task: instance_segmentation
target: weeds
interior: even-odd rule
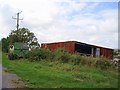
[[[80,64],[80,63],[82,59],[82,57],[81,56],[77,54],[73,54],[73,56],[72,54],[70,60],[71,58],[71,62],[75,63],[73,64],[76,65]]]
[[[68,62],[70,58],[70,54],[68,52],[61,48],[57,49],[54,53],[53,51],[54,57],[53,59],[55,60],[62,61],[60,62],[64,63]]]
[[[104,69],[109,69],[114,67],[115,66],[111,64],[111,61],[106,59],[107,58],[101,58],[103,57],[99,58],[94,58],[90,56],[82,56],[76,53],[71,55],[71,54],[66,51],[65,49],[61,48],[58,49],[53,52],[48,49],[44,49],[43,48],[39,49],[36,49],[28,53],[28,55],[26,55],[26,58],[28,58],[28,60],[33,61],[38,61],[43,60],[47,61],[48,60],[52,62],[53,61],[59,61],[61,63],[68,63],[68,62],[73,64],[74,65],[81,65],[90,67],[94,67],[99,68],[103,70]],[[51,65],[50,65],[51,67],[53,66]]]
[[[46,60],[44,59],[48,60],[52,59],[52,52],[48,49],[36,49],[28,53],[26,59],[27,57],[30,61],[34,61],[35,59],[35,61]]]
[[[99,58],[99,61],[98,59],[96,63],[96,67],[97,67],[103,70],[104,69],[109,69],[111,66],[111,62],[108,60],[104,58]]]

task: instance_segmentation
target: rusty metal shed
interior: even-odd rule
[[[69,52],[71,53],[75,53],[76,52],[81,54],[85,54],[90,56],[90,55],[94,57],[104,57],[110,59],[114,58],[113,57],[113,49],[102,47],[88,44],[80,42],[74,41],[64,41],[66,42],[62,42],[48,43],[43,43],[41,44],[41,48],[48,48],[52,51],[56,50],[58,48],[63,48]]]

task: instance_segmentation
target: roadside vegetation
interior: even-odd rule
[[[104,58],[97,58],[82,56],[77,53],[75,54],[70,54],[66,51],[63,49],[57,49],[57,50],[53,52],[48,49],[35,49],[28,53],[24,59],[18,59],[10,61],[7,57],[7,54],[3,53],[3,58],[2,56],[3,64],[3,65],[9,69],[10,71],[15,73],[19,76],[20,76],[23,81],[31,88],[117,88],[118,86],[118,72],[115,66],[111,61]]]
[[[40,48],[42,49],[35,49],[27,54],[25,58],[29,60],[30,61],[52,61],[50,62],[55,61],[57,61],[61,63],[70,63],[74,65],[79,65],[91,67],[99,68],[103,70],[104,68],[104,70],[107,69],[114,69],[116,68],[113,62],[112,61],[102,57],[98,58],[94,58],[91,56],[80,55],[79,53],[72,54],[68,53],[65,49],[61,48],[58,49],[53,52],[48,49]]]

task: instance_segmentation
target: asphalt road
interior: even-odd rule
[[[20,77],[17,76],[17,75],[10,72],[4,67],[2,65],[2,88],[26,88],[27,86],[23,83],[25,82],[21,81]]]

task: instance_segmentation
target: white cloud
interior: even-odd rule
[[[80,15],[82,14],[74,16],[72,20],[68,22],[66,26],[71,26],[71,25],[75,27],[78,27],[78,31],[77,29],[73,30],[75,31],[75,35],[73,31],[72,30],[70,35],[70,33],[67,33],[70,31],[66,31],[68,36],[69,36],[70,39],[73,35],[75,39],[79,41],[84,41],[88,43],[104,46],[109,47],[118,47],[118,35],[116,33],[118,32],[118,28],[117,21],[118,21],[117,14],[118,16],[117,12],[119,11],[115,10],[104,10],[100,12],[99,13],[90,15],[91,14],[85,15]]]
[[[0,28],[5,31],[1,33],[3,34],[0,34],[1,38],[8,35],[10,32],[10,30],[15,28],[15,21],[10,18],[13,16],[15,17],[15,13],[22,10],[23,12],[19,15],[25,19],[20,23],[20,27],[25,27],[29,28],[32,32],[34,32],[40,42],[51,42],[60,41],[71,40],[75,40],[92,44],[115,48],[117,47],[118,39],[117,33],[118,27],[117,22],[118,18],[117,15],[117,10],[115,9],[111,9],[101,10],[100,12],[94,13],[89,13],[88,11],[92,10],[97,7],[99,3],[88,4],[85,2],[79,3],[81,2],[77,2],[74,0],[28,0],[30,1],[24,0],[2,0],[2,2],[0,2]],[[8,8],[9,13],[6,13],[5,11],[7,6]]]
[[[81,10],[86,7],[87,4],[83,2],[81,3],[77,3],[74,1],[68,1],[70,2],[65,2],[60,5],[62,6],[60,10],[62,13],[62,14],[66,14],[72,12],[72,11],[76,11],[76,12]]]

